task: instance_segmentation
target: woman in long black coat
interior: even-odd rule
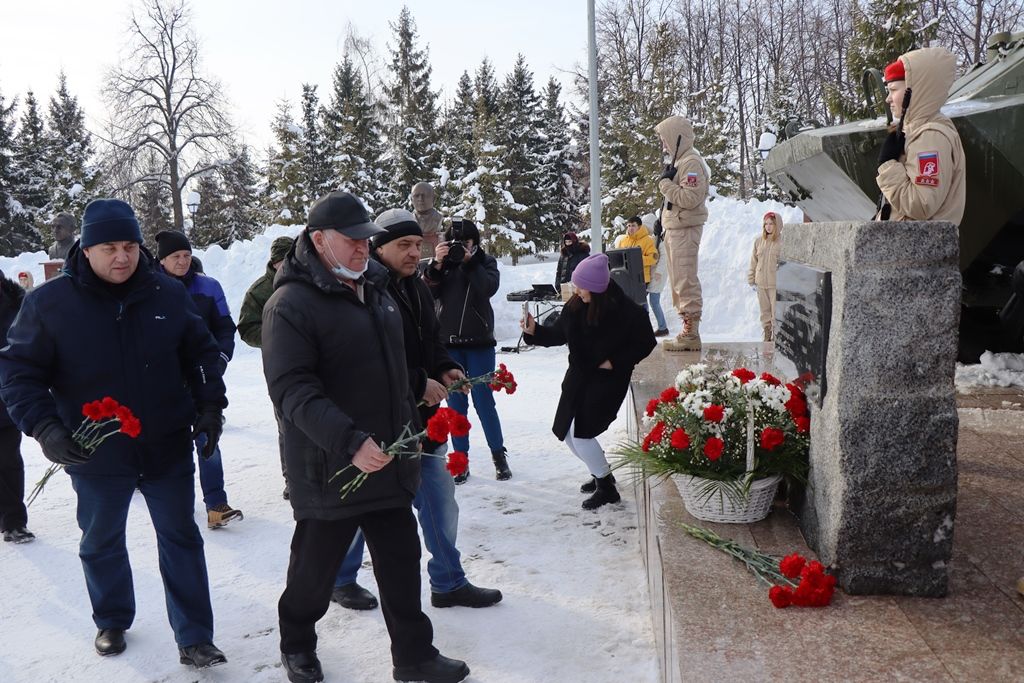
[[[628,298],[615,282],[610,281],[607,255],[600,253],[583,260],[573,272],[572,281],[576,291],[554,326],[539,326],[529,313],[522,322],[526,342],[534,345],[545,346],[569,345],[569,361],[552,429],[557,438],[564,441],[571,451],[587,465],[592,477],[580,490],[594,494],[583,502],[583,509],[594,509],[604,504],[617,502],[620,498],[605,454],[596,437],[605,432],[615,418],[628,390],[633,368],[651,352],[656,344],[648,316],[642,308]]]

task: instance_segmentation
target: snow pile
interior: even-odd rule
[[[991,386],[1006,387],[1015,386],[1024,388],[1024,354],[1002,353],[993,353],[987,350],[980,358],[980,363],[976,365],[967,365],[957,364],[955,380],[957,388],[961,390],[974,386]]]

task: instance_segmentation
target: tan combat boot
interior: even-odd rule
[[[695,316],[683,316],[684,327],[682,332],[673,339],[664,340],[663,345],[665,350],[671,352],[701,351],[701,339],[699,333],[699,326],[700,318]]]
[[[208,510],[208,528],[212,530],[224,527],[229,523],[235,521],[241,521],[244,517],[242,511],[232,508],[226,504],[220,504]]]
[[[763,342],[772,342],[774,338],[773,333],[773,326],[770,324],[763,327]]]

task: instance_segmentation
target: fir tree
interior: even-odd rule
[[[573,176],[576,171],[576,147],[570,138],[560,97],[561,85],[552,77],[548,82],[544,95],[544,102],[541,116],[540,135],[546,147],[538,172],[537,189],[539,197],[537,215],[538,224],[537,237],[550,248],[560,244],[562,233],[568,230],[576,231],[579,226],[579,193]]]
[[[723,78],[719,76],[707,86],[697,99],[697,105],[702,114],[694,123],[695,142],[694,146],[701,154],[710,170],[710,183],[722,196],[734,196],[738,189],[738,166],[735,141],[739,134],[736,124],[734,111],[728,100],[727,88]],[[716,62],[712,59],[712,74],[722,73]]]
[[[269,157],[267,173],[269,190],[268,207],[273,221],[285,224],[300,224],[306,221],[306,207],[310,201],[305,190],[302,162],[303,144],[303,130],[293,120],[288,102],[284,101],[278,104],[278,112],[273,123],[272,128],[276,143]]]
[[[217,217],[217,222],[220,227],[220,234],[215,236],[215,241],[225,248],[235,241],[252,239],[261,223],[258,207],[258,173],[247,145],[232,145],[230,149],[231,158],[218,169],[224,204],[221,214]]]
[[[302,87],[302,154],[303,184],[310,203],[333,189],[327,146],[322,129],[319,101],[315,85],[305,84]]]
[[[12,193],[22,207],[21,219],[24,223],[27,238],[41,247],[42,240],[37,226],[47,222],[48,186],[51,175],[48,164],[47,143],[43,120],[40,114],[37,101],[32,91],[26,93],[25,106],[14,148],[13,180]]]
[[[475,97],[472,81],[468,73],[464,71],[458,82],[454,100],[445,108],[441,130],[441,152],[442,182],[435,188],[438,199],[437,204],[443,214],[451,215],[465,209],[461,204],[460,183],[470,171],[476,168],[476,161],[473,142],[473,128],[475,120]]]
[[[211,172],[200,177],[196,189],[201,198],[199,206],[192,218],[192,225],[189,236],[193,248],[204,248],[216,243],[223,247],[229,246],[230,242],[220,221],[225,212],[226,204],[222,189],[215,174]]]
[[[49,130],[49,163],[53,173],[49,204],[51,213],[66,211],[77,217],[81,215],[89,201],[95,198],[100,179],[98,168],[94,162],[91,136],[85,126],[83,113],[75,97],[68,92],[65,74],[61,72],[58,78],[58,89],[56,95],[50,99],[48,116]]]
[[[939,27],[937,22],[925,22],[923,12],[928,5],[922,0],[869,0],[863,11],[854,3],[853,12],[853,35],[850,40],[846,67],[847,83],[826,87],[826,105],[831,112],[847,120],[874,118],[882,113],[881,106],[869,110],[861,89],[861,79],[864,71],[873,68],[880,70],[903,54],[913,49],[927,45],[936,35]]]
[[[534,89],[532,73],[528,69],[524,57],[520,54],[501,91],[498,140],[504,151],[499,161],[507,174],[507,188],[514,200],[510,202],[507,218],[509,226],[525,235],[524,243],[533,243],[532,251],[536,251],[536,242],[543,241],[537,232],[539,214],[538,210],[539,194],[537,187],[544,145],[540,135],[540,117],[539,102]]]
[[[397,23],[392,25],[396,44],[391,53],[391,81],[385,88],[389,118],[390,164],[392,197],[406,198],[415,183],[432,179],[440,161],[440,147],[437,126],[436,94],[431,90],[430,79],[432,70],[428,62],[427,52],[416,45],[417,34],[414,21],[408,7],[403,7]]]
[[[374,211],[385,208],[390,194],[382,163],[383,150],[381,128],[377,109],[370,101],[364,80],[347,54],[335,68],[331,101],[323,113],[323,126],[334,188],[346,190],[357,195]]]
[[[41,246],[41,239],[34,227],[27,219],[20,203],[14,196],[14,137],[16,100],[7,105],[1,92],[0,95],[0,254],[12,256],[28,251],[37,251]]]
[[[134,187],[131,202],[136,212],[144,238],[144,242],[155,250],[156,244],[155,235],[160,231],[174,229],[171,192],[166,182],[159,179],[163,171],[161,162],[154,153],[147,153],[144,169],[147,176],[155,179],[142,182]]]
[[[479,115],[489,117],[498,116],[500,95],[494,69],[489,59],[485,57],[476,71],[474,81],[474,90],[476,97],[476,108]]]

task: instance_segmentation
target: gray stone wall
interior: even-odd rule
[[[895,594],[939,596],[947,594],[957,490],[956,444],[958,427],[954,383],[961,282],[958,266],[959,242],[956,227],[947,223],[863,223],[787,224],[781,258],[831,270],[833,307],[826,370],[828,388],[821,411],[812,409],[810,485],[799,516],[806,539],[825,564],[833,566],[844,591],[854,594]]]

